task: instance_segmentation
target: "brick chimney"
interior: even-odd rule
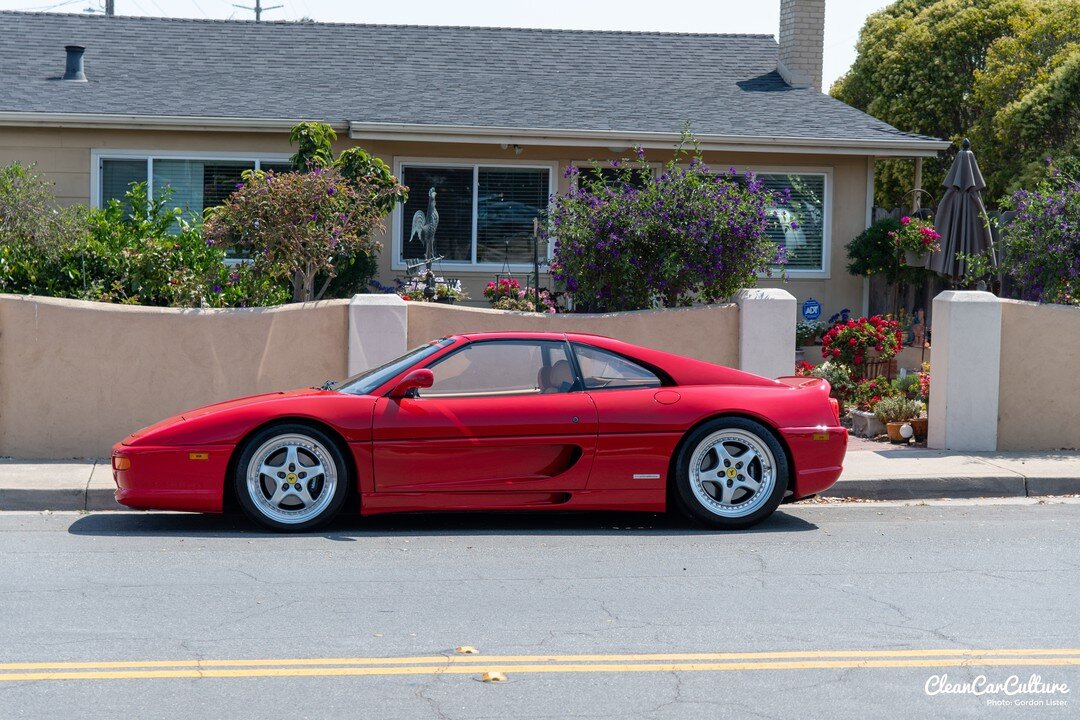
[[[778,71],[787,83],[793,87],[821,90],[824,32],[825,0],[780,0],[779,46]]]

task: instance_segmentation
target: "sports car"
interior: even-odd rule
[[[118,502],[136,508],[219,513],[238,506],[257,523],[277,531],[305,531],[321,525],[345,510],[362,515],[396,512],[497,510],[615,510],[661,512],[674,506],[702,524],[718,528],[744,528],[765,519],[783,502],[811,496],[831,486],[839,477],[848,439],[826,381],[809,377],[769,378],[588,333],[503,333],[460,334],[432,341],[380,367],[323,387],[257,395],[191,410],[135,432],[113,447],[112,464]]]

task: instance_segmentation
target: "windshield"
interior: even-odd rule
[[[350,377],[341,383],[335,390],[352,394],[361,395],[369,394],[389,380],[411,366],[422,361],[454,342],[448,338],[443,338],[409,351],[404,355],[381,366]]]

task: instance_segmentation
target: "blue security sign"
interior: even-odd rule
[[[818,301],[812,298],[810,298],[802,304],[802,316],[807,321],[814,321],[819,319],[821,316],[822,305]]]

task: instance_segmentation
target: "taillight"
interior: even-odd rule
[[[839,403],[837,399],[830,397],[829,401],[838,426],[840,423],[840,414]]]

